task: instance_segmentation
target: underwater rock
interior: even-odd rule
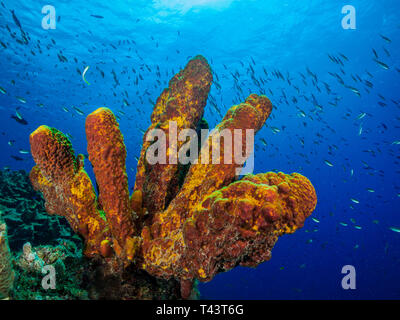
[[[22,251],[16,255],[15,271],[17,275],[11,297],[16,300],[75,300],[88,299],[88,294],[85,274],[88,267],[88,260],[81,254],[81,250],[77,248],[74,242],[67,240],[59,240],[58,245],[52,246],[48,245],[32,247],[30,243],[25,244]],[[43,271],[50,266],[54,267],[54,280],[55,288],[50,288],[43,286],[43,280],[46,275]]]
[[[41,194],[34,190],[29,180],[28,174],[24,171],[0,170],[0,212],[8,228],[8,238],[10,247],[12,251],[17,251],[21,249],[24,243],[29,242],[34,245],[47,244],[57,244],[56,239],[60,238],[72,240],[79,246],[81,242],[78,236],[72,232],[68,223],[64,218],[54,215],[47,214],[44,205],[44,200]]]
[[[126,152],[119,126],[113,113],[108,108],[101,108],[88,115],[86,122],[86,132],[88,143],[88,152],[99,187],[99,198],[95,193],[93,185],[83,168],[82,154],[75,157],[69,138],[56,129],[42,125],[30,135],[31,152],[36,164],[29,175],[34,189],[41,191],[46,201],[46,210],[50,213],[64,216],[74,230],[85,239],[85,255],[91,259],[92,297],[122,299],[153,297],[159,299],[161,288],[166,288],[165,296],[175,298],[179,297],[188,298],[193,290],[196,280],[209,281],[219,272],[224,272],[238,265],[255,266],[270,259],[272,249],[279,236],[290,233],[303,226],[305,220],[315,209],[317,198],[314,188],[307,178],[299,174],[267,173],[247,176],[235,182],[240,164],[224,161],[231,151],[221,153],[218,164],[199,160],[184,170],[179,164],[151,165],[147,163],[145,155],[150,146],[145,137],[137,171],[135,190],[129,200],[125,162]],[[198,129],[212,79],[210,68],[204,57],[198,56],[188,62],[187,66],[172,79],[157,101],[149,130],[159,128],[167,132],[173,120],[179,129]],[[230,108],[216,128],[216,132],[258,131],[272,112],[272,104],[265,95],[250,94],[244,102]],[[200,150],[205,151],[222,144],[210,136]],[[240,146],[248,158],[247,137],[240,135]],[[176,141],[165,147],[168,155],[179,148]],[[159,283],[160,287],[154,286],[147,283]]]

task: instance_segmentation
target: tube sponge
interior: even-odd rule
[[[147,165],[145,160],[147,150],[153,142],[147,141],[146,138],[148,133],[155,129],[159,129],[164,131],[168,141],[166,145],[167,155],[176,154],[184,143],[183,141],[176,141],[170,140],[169,132],[172,122],[176,123],[177,134],[184,129],[196,129],[203,115],[211,85],[213,76],[211,69],[206,59],[201,56],[196,56],[187,63],[186,67],[173,77],[169,83],[169,87],[165,89],[157,100],[151,118],[151,124],[143,138],[143,145],[139,161],[135,183],[135,191],[142,190],[143,194],[143,206],[151,213],[162,211],[175,196],[179,190],[179,171],[180,167],[176,164],[170,163],[165,164]]]
[[[10,250],[8,245],[7,236],[6,226],[4,223],[0,223],[0,299],[6,299],[9,297],[9,293],[13,286],[14,278],[14,272],[12,268],[11,255]]]

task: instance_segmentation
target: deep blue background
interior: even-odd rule
[[[239,268],[218,276],[211,282],[200,286],[203,298],[244,299],[323,299],[400,298],[400,234],[388,228],[400,226],[399,145],[392,143],[400,139],[400,66],[399,61],[400,39],[400,4],[397,0],[329,1],[322,0],[302,1],[161,0],[157,1],[4,1],[0,2],[0,19],[1,41],[6,47],[0,46],[0,86],[6,90],[6,94],[0,94],[0,124],[1,167],[30,170],[34,163],[30,155],[18,153],[20,149],[29,150],[29,134],[43,123],[70,134],[76,152],[87,153],[84,126],[85,116],[100,106],[108,106],[119,118],[128,152],[127,167],[131,185],[133,185],[143,132],[149,125],[152,105],[173,74],[185,65],[189,57],[201,54],[207,58],[222,89],[212,86],[211,93],[223,113],[251,92],[267,94],[276,108],[256,137],[255,173],[276,169],[288,173],[296,171],[306,175],[313,183],[318,193],[318,205],[313,215],[320,223],[308,218],[303,229],[281,238],[273,250],[272,259],[255,269]],[[357,273],[357,290],[344,291],[341,287],[341,267],[348,264],[355,265]],[[58,20],[56,30],[41,29],[41,7],[47,4],[55,5]],[[357,9],[357,30],[344,30],[341,26],[341,8],[350,3]],[[220,118],[209,102],[204,115],[212,128],[219,122]],[[13,20],[9,9],[13,9],[30,41],[21,45],[21,32]],[[340,74],[346,84],[360,90],[361,98],[342,85],[327,72]],[[24,126],[10,118],[17,108],[28,123]],[[372,47],[390,70],[384,70],[375,62]],[[237,72],[242,93],[239,98],[232,74]],[[338,57],[344,62],[344,68],[331,62],[327,54]],[[86,66],[90,66],[86,76],[91,85],[86,85],[77,70],[82,72]],[[250,77],[249,63],[254,70],[255,78],[264,82],[258,87]],[[292,84],[277,78],[271,73],[278,69]],[[318,82],[314,86],[307,68],[318,77]],[[374,84],[369,93],[365,90],[365,79]],[[84,110],[85,115],[79,115],[71,106]],[[65,56],[69,62],[59,62],[58,54]],[[361,112],[368,113],[362,120],[356,120]],[[277,127],[281,132],[274,134],[270,127]],[[323,82],[329,85],[332,91],[329,95]],[[25,160],[15,161],[10,155],[15,155]],[[391,44],[384,40],[380,35],[391,38]],[[113,78],[112,69],[118,78],[118,86]],[[21,103],[16,96],[25,98],[27,103]],[[331,161],[333,167],[327,166],[323,160]],[[352,202],[351,198],[359,199],[359,204]],[[8,145],[9,140],[16,140],[12,146]],[[300,108],[307,117],[299,115]],[[158,65],[161,77],[156,76]],[[364,129],[359,136],[360,124]],[[305,84],[300,73],[307,79]],[[266,148],[260,138],[267,142]]]

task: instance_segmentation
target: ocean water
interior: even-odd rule
[[[149,125],[153,105],[171,77],[181,69],[191,57],[201,54],[208,60],[214,73],[214,83],[210,92],[218,107],[219,111],[208,101],[204,115],[211,128],[215,126],[230,107],[241,102],[250,92],[267,94],[275,108],[255,140],[255,173],[277,170],[287,173],[298,172],[308,177],[315,187],[318,197],[317,207],[302,229],[280,238],[272,252],[272,259],[254,269],[239,267],[198,286],[204,299],[400,299],[400,165],[400,4],[397,0],[307,1],[250,0],[244,1],[224,0],[92,1],[52,1],[56,14],[56,29],[43,29],[42,24],[44,2],[0,0],[0,85],[4,92],[0,94],[1,152],[0,167],[29,170],[35,165],[29,152],[29,134],[43,123],[69,134],[76,152],[86,154],[85,116],[99,107],[108,107],[118,116],[127,149],[127,167],[129,183],[133,186],[143,133]],[[356,289],[342,289],[342,268],[350,264],[356,269]],[[356,29],[344,29],[342,7],[352,5],[356,10]],[[82,73],[87,66],[86,79],[90,85],[83,81]],[[16,111],[28,124],[19,123]],[[86,167],[93,178],[89,163],[86,159]]]

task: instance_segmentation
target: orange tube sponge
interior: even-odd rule
[[[180,191],[166,210],[155,215],[150,227],[146,227],[142,230],[143,244],[143,250],[146,270],[167,276],[173,275],[176,270],[171,269],[172,265],[178,264],[185,247],[181,230],[183,225],[195,212],[205,198],[213,192],[233,181],[236,175],[237,163],[225,163],[227,153],[221,152],[219,164],[214,164],[212,160],[213,155],[209,148],[214,149],[216,144],[222,145],[222,140],[216,140],[210,135],[207,142],[202,146],[198,163],[191,166]],[[230,108],[221,122],[216,128],[216,132],[228,131],[232,138],[235,128],[243,132],[247,129],[259,130],[269,116],[272,109],[271,101],[265,96],[253,94],[247,98],[245,102]],[[242,149],[246,149],[246,136],[242,134],[241,142]],[[200,158],[206,154],[206,165]],[[233,153],[235,146],[227,152]],[[224,140],[225,145],[229,142]]]
[[[253,94],[247,98],[245,102],[230,108],[220,124],[216,126],[215,131],[220,133],[224,130],[229,132],[232,138],[229,142],[225,139],[216,140],[211,134],[207,142],[202,146],[199,157],[198,163],[191,166],[181,189],[175,198],[171,203],[167,210],[155,216],[154,224],[160,223],[160,228],[152,228],[162,233],[152,235],[156,237],[160,236],[163,237],[173,229],[180,227],[182,223],[191,215],[195,206],[200,203],[208,195],[233,181],[236,175],[236,170],[240,166],[233,161],[234,148],[238,146],[233,142],[234,130],[238,130],[243,133],[241,139],[241,143],[242,149],[246,150],[246,129],[252,129],[256,132],[260,129],[270,114],[272,109],[272,104],[266,96]],[[219,144],[220,154],[219,164],[213,163],[213,154],[212,150],[216,150],[216,144]],[[231,162],[226,161],[227,155],[224,151],[224,144],[226,145],[230,142],[233,148],[229,149]],[[200,159],[202,155],[205,155],[206,159]]]
[[[87,116],[85,125],[88,144],[87,148],[90,162],[92,163],[99,191],[99,201],[102,208],[105,212],[110,229],[114,240],[114,247],[119,257],[126,248],[126,240],[131,241],[133,235],[135,231],[132,214],[130,206],[128,182],[125,163],[126,157],[126,150],[121,132],[119,126],[113,113],[108,108],[100,108]]]
[[[161,277],[179,277],[184,280],[196,278],[205,281],[211,280],[217,272],[226,271],[239,264],[245,266],[253,266],[270,259],[272,249],[279,236],[288,233],[292,233],[303,225],[305,220],[312,212],[316,205],[316,194],[312,185],[306,177],[296,173],[289,175],[270,172],[265,174],[249,175],[223,188],[214,192],[206,198],[193,209],[191,217],[185,220],[182,228],[173,230],[166,236],[152,239],[148,231],[144,228],[143,233],[144,268],[150,273]]]
[[[179,154],[181,148],[187,141],[174,140],[170,131],[172,125],[178,134],[184,129],[199,129],[212,79],[210,67],[204,57],[198,56],[188,62],[187,66],[174,77],[158,99],[151,117],[151,125],[145,135],[138,165],[134,192],[130,198],[126,170],[126,151],[119,125],[110,109],[100,108],[89,115],[86,120],[89,159],[92,163],[99,190],[98,200],[92,184],[83,168],[83,159],[81,155],[76,158],[70,142],[61,132],[46,126],[40,127],[30,135],[31,151],[36,164],[29,175],[35,189],[42,191],[46,202],[46,210],[52,214],[60,214],[66,217],[74,230],[86,238],[86,255],[98,254],[104,257],[111,273],[135,260],[135,270],[142,269],[152,276],[166,279],[173,278],[181,280],[181,297],[190,297],[194,279],[209,281],[219,272],[231,269],[237,265],[254,266],[271,258],[272,249],[279,236],[293,232],[303,226],[305,220],[315,208],[317,200],[314,188],[308,179],[296,172],[290,175],[272,172],[246,175],[238,181],[238,172],[252,151],[253,141],[247,139],[261,128],[271,113],[272,105],[267,96],[251,94],[244,102],[230,108],[221,122],[201,146],[197,161],[190,165],[171,162],[170,156]],[[149,164],[146,156],[155,142],[147,141],[147,133],[154,129],[160,129],[165,136],[167,164]],[[237,161],[237,153],[241,160]]]
[[[31,152],[35,162],[40,168],[45,178],[49,181],[56,183],[61,183],[66,180],[70,180],[74,176],[78,169],[78,164],[76,160],[73,148],[68,138],[61,132],[56,129],[43,125],[42,125],[30,135]]]
[[[178,141],[170,140],[169,129],[174,121],[176,124],[176,130],[178,134],[183,129],[196,129],[197,126],[203,115],[212,80],[212,75],[211,70],[205,58],[201,56],[197,56],[190,60],[184,69],[174,76],[169,83],[169,87],[164,90],[159,98],[158,98],[151,117],[151,124],[144,136],[143,145],[140,158],[138,164],[135,186],[135,190],[142,190],[143,194],[143,205],[151,213],[164,210],[169,201],[173,199],[178,191],[179,185],[178,181],[179,173],[179,166],[177,160],[170,159],[170,155],[175,155],[184,142]],[[147,134],[154,129],[159,129],[163,130],[166,136],[166,146],[167,164],[162,164],[148,165],[145,158],[147,149],[153,143],[146,140]]]
[[[183,269],[190,268],[195,277],[207,281],[211,280],[218,271],[222,270],[226,271],[238,265],[255,267],[260,263],[270,259],[272,249],[279,236],[293,232],[304,225],[305,220],[315,208],[317,199],[315,191],[309,180],[300,174],[294,173],[290,175],[270,172],[265,174],[249,175],[213,193],[203,201],[194,213],[191,219],[186,220],[183,230],[183,236],[186,248]]]
[[[66,136],[56,129],[45,126],[41,126],[30,135],[31,153],[37,165],[31,170],[30,177],[31,182],[34,188],[41,191],[46,201],[46,209],[49,213],[62,215],[67,219],[74,231],[81,234],[86,239],[86,254],[91,255],[99,251],[101,241],[105,239],[109,236],[107,230],[105,221],[101,216],[98,210],[97,198],[92,184],[87,174],[83,168],[83,162],[81,156],[75,159],[74,151],[70,142]]]

